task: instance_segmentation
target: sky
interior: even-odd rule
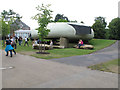
[[[105,17],[107,24],[114,18],[118,17],[118,4],[119,0],[2,0],[0,3],[0,12],[4,11],[2,10],[7,10],[12,9],[14,12],[19,13],[22,18],[21,20],[29,26],[30,26],[31,29],[34,29],[38,27],[37,21],[36,21],[30,18],[38,13],[38,12],[35,7],[37,7],[39,5],[41,6],[42,4],[47,5],[47,4],[51,4],[50,10],[51,9],[53,11],[52,16],[54,21],[56,14],[64,14],[64,16],[67,16],[69,20],[73,21],[76,20],[79,22],[83,21],[85,23],[84,25],[88,26],[92,26],[94,22],[95,17],[99,17],[100,16]]]

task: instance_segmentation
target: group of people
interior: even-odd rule
[[[10,57],[12,57],[12,50],[16,56],[16,50],[15,52],[14,47],[16,49],[17,48],[17,44],[16,44],[18,41],[20,46],[22,43],[22,37],[16,38],[18,37],[12,36],[14,37],[10,36],[11,37],[7,37],[5,42],[6,46],[5,50],[7,54],[6,55],[7,57],[10,51]],[[28,43],[29,39],[25,37],[25,40],[24,47],[27,43],[28,47],[30,45]]]
[[[20,47],[22,45],[22,41],[23,41],[22,37],[19,37],[18,40]],[[26,36],[24,39],[25,41],[24,46],[27,44],[29,46],[28,42],[29,40]]]
[[[6,49],[5,47],[6,55],[7,57],[9,53],[10,50],[10,57],[12,57],[12,50],[16,56],[16,53],[13,47],[15,46],[16,46],[14,40],[14,38],[10,37],[11,38],[7,37],[6,40],[5,45],[6,43]],[[16,48],[17,47],[15,47],[15,48]]]
[[[78,42],[77,47],[75,48],[80,49],[80,47],[84,45],[83,42],[83,40],[81,38]],[[38,44],[42,42],[38,39],[34,39],[33,44]],[[54,41],[50,40],[49,45],[52,46],[53,46],[53,42]]]
[[[18,39],[19,43],[20,46],[22,43],[22,37],[16,38],[17,37],[12,37],[11,35],[10,39],[8,36],[5,43],[6,45],[6,46],[5,50],[7,54],[5,55],[8,56],[10,50],[10,55],[12,58],[12,52],[13,50],[14,54],[16,54],[15,49],[14,51],[14,47],[16,50],[17,46],[16,44]],[[84,45],[82,40],[80,39],[76,48],[78,48],[78,49],[82,46]],[[28,43],[29,39],[25,37],[25,40],[24,47],[27,43],[28,47],[29,45]],[[40,42],[39,38],[38,40],[34,40],[34,44],[39,44]],[[50,42],[50,46],[54,45],[53,44],[52,39]]]
[[[38,39],[34,39],[33,44],[37,44],[44,43],[42,42]],[[53,45],[53,41],[51,39],[50,41],[46,41],[45,44],[50,44],[52,46]]]

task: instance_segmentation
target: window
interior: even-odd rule
[[[85,34],[91,34],[91,27],[79,25],[69,24],[70,25],[76,30],[76,35]]]

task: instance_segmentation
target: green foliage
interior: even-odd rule
[[[105,33],[106,31],[105,35],[105,39],[109,39],[110,34],[109,33],[109,29],[105,29]]]
[[[55,20],[53,21],[57,22],[69,22],[68,18],[62,14],[58,14],[55,16]],[[60,20],[61,21],[59,21],[59,20]]]
[[[1,12],[1,17],[3,21],[7,24],[8,24],[9,30],[10,32],[14,32],[14,28],[16,27],[10,25],[17,22],[14,21],[17,19],[23,18],[21,17],[20,16],[20,15],[16,13],[12,10],[10,9],[9,11],[3,10],[3,12]],[[3,25],[2,27],[4,27]],[[7,32],[6,34],[8,34]]]
[[[20,15],[13,11],[14,10],[9,9],[9,11],[3,10],[3,12],[1,12],[1,15],[3,19],[4,17],[4,21],[9,21],[14,22],[15,17],[17,19],[23,18],[20,16]]]
[[[60,19],[56,22],[67,22],[69,21],[62,19]]]
[[[106,24],[105,19],[106,18],[101,17],[97,17],[96,19],[95,17],[95,22],[92,26],[93,30],[94,30],[94,34],[95,38],[99,38],[102,39],[100,38],[107,39],[111,39],[120,40],[120,18],[116,18],[112,19],[113,20],[109,23],[108,28],[107,30],[106,27],[107,22]]]
[[[10,28],[8,23],[7,25],[5,21],[2,20],[4,19],[0,19],[0,25],[1,23],[0,28],[0,38],[3,37],[3,46],[5,46],[4,42],[6,41],[4,41],[6,36],[8,35],[10,31],[9,32]]]
[[[77,23],[77,20],[71,20],[71,21],[67,18],[69,17],[64,16],[64,14],[57,14],[55,17],[54,22],[72,22]],[[82,23],[84,24],[83,20]]]
[[[47,29],[48,22],[49,23],[50,23],[52,18],[51,15],[51,14],[53,11],[49,9],[48,8],[52,5],[49,4],[45,6],[42,4],[41,8],[38,4],[38,7],[35,8],[41,13],[39,13],[32,18],[36,20],[37,20],[39,27],[35,30],[38,30],[38,35],[41,42],[42,40],[42,42],[46,40],[43,38],[47,37],[47,36],[50,31],[51,30]],[[45,45],[44,47],[44,52],[45,50]],[[40,49],[39,47],[39,51],[40,53]],[[42,53],[42,49],[41,47],[41,51]],[[39,45],[40,45],[40,44],[39,43]]]
[[[9,11],[3,10],[3,13],[2,11],[0,17],[1,15],[0,23],[1,21],[1,26],[0,31],[2,32],[3,42],[3,46],[5,46],[4,42],[6,41],[4,41],[6,36],[11,32],[14,32],[12,30],[14,27],[12,29],[11,24],[15,22],[15,18],[20,19],[21,17],[12,10],[10,9]]]
[[[8,24],[4,23],[6,22],[2,20],[1,23],[2,21],[2,29],[1,27],[2,31],[1,29],[2,33],[3,38],[4,37],[8,35],[9,33],[9,28],[10,28]]]
[[[94,37],[96,38],[103,39],[107,36],[105,36],[106,32],[106,28],[105,30],[106,26],[107,23],[105,22],[105,18],[103,17],[97,17],[95,18],[95,22],[92,26],[93,31],[94,29]]]
[[[50,21],[51,23],[52,16],[51,18],[51,13],[54,11],[52,11],[49,9],[48,9],[51,5],[50,4],[45,6],[44,7],[43,3],[41,7],[39,6],[35,8],[41,13],[39,13],[32,18],[36,20],[37,20],[37,21],[39,25],[38,29],[37,27],[39,38],[41,41],[44,41],[44,38],[47,37],[47,36],[50,31],[51,30],[47,29],[47,26]]]
[[[0,41],[2,37],[2,20],[0,16]]]
[[[96,21],[100,21],[100,22],[103,26],[105,28],[107,24],[104,17],[98,16],[100,17],[96,17],[95,20]]]
[[[119,39],[120,41],[120,18],[115,18],[109,23],[108,28],[109,26],[109,38],[112,39]]]

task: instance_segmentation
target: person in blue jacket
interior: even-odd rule
[[[13,51],[15,55],[16,53],[14,49],[11,45],[11,39],[10,41],[8,36],[5,43],[6,45],[6,46],[5,50],[7,54],[6,55],[7,57],[9,53],[7,52],[10,51],[10,57],[12,57],[12,51]]]

